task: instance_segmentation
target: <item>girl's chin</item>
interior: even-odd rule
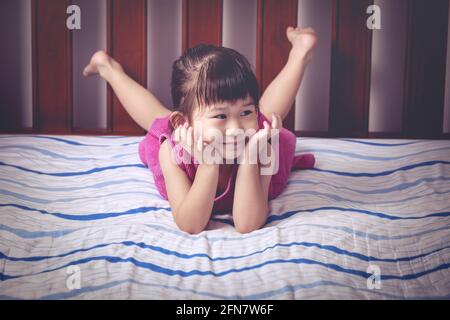
[[[223,159],[225,161],[229,160],[227,161],[233,160],[233,161],[237,159],[239,157],[236,155],[234,156],[224,156]]]
[[[222,156],[224,160],[234,160],[238,158],[239,156],[239,152],[235,150],[234,152],[230,151],[231,152],[224,152],[226,153],[222,155]]]

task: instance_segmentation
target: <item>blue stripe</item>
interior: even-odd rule
[[[283,227],[278,226],[277,229],[269,228],[259,230],[245,235],[229,237],[225,236],[215,237],[208,236],[207,238],[205,232],[197,236],[188,234],[183,232],[158,225],[145,224],[145,226],[158,231],[174,234],[176,236],[193,241],[207,241],[211,243],[219,241],[234,241],[241,242],[253,238],[270,237],[274,237],[277,232],[285,229],[289,229],[306,227],[308,228],[313,227],[323,229],[331,229],[341,231],[349,234],[353,236],[361,237],[365,240],[370,239],[377,241],[390,240],[395,240],[411,238],[431,233],[450,229],[450,224],[444,227],[422,231],[418,233],[408,233],[407,235],[391,236],[393,237],[359,231],[351,228],[338,226],[330,226],[314,224],[300,224]]]
[[[114,281],[103,284],[102,285],[85,287],[67,292],[56,293],[40,297],[41,300],[54,299],[64,299],[76,297],[82,294],[92,292],[113,288],[127,283],[139,286],[154,288],[162,288],[174,290],[180,292],[188,292],[197,295],[204,296],[210,298],[226,300],[249,300],[270,299],[285,293],[290,293],[293,295],[296,291],[328,286],[345,288],[350,289],[355,292],[364,292],[392,299],[434,299],[432,300],[446,299],[450,298],[450,295],[446,296],[398,296],[376,290],[372,290],[365,288],[354,287],[332,281],[323,280],[310,283],[293,285],[287,285],[281,288],[248,295],[234,295],[228,296],[219,294],[215,292],[199,291],[191,289],[186,289],[173,286],[139,282],[133,279],[125,279],[127,280]],[[17,299],[13,297],[7,297],[7,299]],[[308,294],[304,298],[309,299]],[[361,296],[361,298],[367,298],[367,296]],[[358,295],[354,297],[358,299]]]
[[[54,176],[66,177],[67,176],[74,176],[85,175],[99,172],[109,170],[113,170],[119,168],[133,167],[142,168],[146,168],[144,165],[140,164],[134,164],[120,165],[104,167],[95,168],[93,169],[81,172],[73,172],[51,173],[47,173],[35,170],[25,168],[25,167],[18,166],[4,163],[0,161],[0,165],[2,165],[16,168],[25,171],[39,174],[43,175]]]
[[[405,217],[395,216],[382,213],[365,210],[350,208],[344,208],[338,207],[327,206],[323,207],[309,209],[302,209],[290,211],[275,215],[270,215],[266,221],[266,225],[272,222],[286,219],[298,213],[310,212],[311,213],[316,211],[327,210],[333,210],[349,212],[359,213],[384,219],[393,220],[415,220],[428,218],[435,217],[446,217],[450,216],[450,212],[439,212],[421,216]],[[233,221],[227,219],[219,218],[212,218],[212,220],[234,226]]]
[[[437,177],[421,178],[415,181],[402,183],[388,188],[385,188],[369,190],[354,189],[346,187],[342,185],[338,185],[338,186],[328,183],[324,181],[313,181],[300,179],[296,180],[294,179],[290,179],[287,184],[302,184],[321,185],[325,185],[342,190],[347,190],[358,193],[363,194],[381,194],[404,190],[419,185],[423,182],[432,182],[440,180],[445,181],[450,181],[449,177],[439,176]],[[279,195],[282,196],[283,194]]]
[[[398,240],[402,239],[413,238],[427,234],[450,229],[450,224],[444,227],[422,231],[417,233],[409,233],[405,235],[391,236],[369,233],[342,226],[331,226],[312,224],[302,224],[292,227],[316,227],[322,229],[331,229],[341,231],[351,235],[354,237],[355,236],[362,238],[366,240],[369,239],[377,241],[390,240]]]
[[[41,210],[32,208],[26,206],[14,204],[0,204],[0,207],[7,207],[9,206],[14,207],[28,211],[33,211],[54,216],[60,218],[69,220],[86,221],[96,220],[109,218],[127,215],[135,214],[144,213],[152,211],[162,210],[171,211],[171,208],[161,207],[140,207],[121,212],[101,213],[94,214],[76,215],[67,214],[59,213],[51,213],[45,210]]]
[[[413,169],[420,167],[431,166],[435,164],[450,164],[450,161],[442,161],[436,160],[438,161],[429,161],[416,164],[414,164],[402,167],[397,169],[385,171],[377,173],[355,173],[345,172],[330,170],[315,168],[310,169],[315,171],[332,173],[338,175],[348,176],[355,177],[376,177],[389,175],[398,171],[405,171]]]
[[[67,292],[57,293],[52,294],[40,297],[39,300],[55,300],[72,298],[84,293],[93,292],[101,290],[103,290],[115,287],[130,282],[127,280],[122,280],[118,281],[114,281],[104,284],[96,286],[91,286],[85,287],[78,289],[71,290]]]
[[[174,290],[180,292],[186,292],[210,298],[226,300],[246,300],[269,299],[287,293],[294,293],[299,290],[310,289],[326,286],[339,287],[351,289],[352,291],[369,293],[392,299],[421,299],[419,300],[430,299],[436,300],[445,299],[449,299],[450,295],[438,296],[398,296],[376,290],[371,290],[364,288],[353,287],[348,285],[326,280],[316,281],[311,283],[292,285],[287,285],[281,288],[248,295],[233,295],[229,296],[221,295],[215,292],[200,291],[173,286],[149,283],[145,283],[131,279],[113,281],[95,286],[84,286],[83,288],[42,296],[37,299],[42,300],[50,300],[74,298],[82,294],[114,288],[127,283],[139,286],[154,288],[161,288]],[[0,295],[0,299],[5,300],[18,300],[22,298]],[[304,298],[308,299],[311,297],[306,295]],[[367,298],[367,296],[361,296],[361,298]],[[149,291],[149,296],[153,292]],[[356,295],[355,299],[360,299]]]
[[[131,152],[133,153],[117,154],[112,156],[112,159],[116,159],[128,156],[138,156],[138,153],[136,152]]]
[[[0,182],[1,181],[7,182],[37,190],[56,191],[71,191],[87,189],[93,188],[98,189],[119,184],[124,184],[130,182],[135,182],[144,183],[149,188],[154,187],[154,184],[150,184],[147,180],[135,179],[130,179],[111,181],[106,181],[92,185],[89,185],[77,187],[57,187],[51,188],[47,187],[33,186],[28,185],[15,180],[5,179],[0,178]]]
[[[389,147],[394,146],[401,146],[415,144],[423,142],[427,142],[425,141],[416,141],[401,143],[394,143],[390,144],[384,143],[371,142],[367,141],[363,141],[351,139],[341,138],[337,138],[336,140],[346,141],[347,142],[363,144],[375,146],[385,146]]]
[[[126,136],[125,134],[124,136],[118,135],[108,136],[102,135],[104,136],[96,136],[96,138],[103,139],[128,139],[133,138],[135,137]]]
[[[169,276],[173,276],[177,275],[182,277],[201,276],[208,276],[221,277],[233,273],[237,273],[259,269],[267,265],[290,263],[298,264],[317,265],[336,271],[340,273],[344,273],[360,277],[366,279],[373,275],[363,271],[341,267],[335,264],[321,262],[309,259],[277,259],[266,261],[262,263],[246,267],[238,268],[234,268],[219,272],[209,271],[204,271],[196,269],[190,271],[186,271],[162,267],[152,263],[139,261],[132,257],[126,258],[111,256],[97,256],[95,257],[90,257],[77,260],[56,268],[46,270],[36,273],[24,275],[8,275],[0,272],[0,280],[3,281],[20,278],[27,276],[37,275],[67,268],[67,266],[84,264],[93,261],[106,261],[112,263],[131,263],[137,267],[149,270],[157,273],[161,273]],[[450,268],[450,263],[444,263],[432,269],[426,270],[418,273],[399,276],[395,275],[382,275],[380,280],[387,280],[391,279],[406,280],[416,279],[428,274],[438,271]]]
[[[13,192],[6,190],[0,189],[0,194],[11,196],[16,198],[22,200],[35,203],[42,204],[71,202],[79,200],[96,199],[104,199],[115,196],[120,195],[129,194],[135,196],[141,194],[141,195],[157,197],[158,201],[160,198],[160,194],[148,192],[132,191],[128,191],[104,194],[100,196],[95,195],[91,197],[84,196],[76,198],[71,198],[51,199],[51,200],[35,198]]]
[[[335,246],[309,242],[293,242],[285,244],[277,243],[271,246],[265,247],[264,249],[256,251],[243,255],[219,257],[214,258],[207,254],[203,253],[187,254],[171,250],[158,246],[151,245],[141,242],[137,243],[132,241],[125,241],[121,242],[116,242],[100,244],[91,247],[78,249],[61,254],[50,256],[9,257],[0,251],[0,259],[4,259],[10,261],[15,261],[32,262],[65,257],[81,252],[85,252],[100,248],[116,245],[123,245],[129,247],[133,246],[161,253],[165,255],[175,256],[182,259],[205,258],[211,261],[220,261],[240,259],[260,254],[272,249],[279,247],[294,247],[298,246],[310,248],[316,248],[334,253],[340,255],[352,257],[365,262],[385,262],[390,263],[407,262],[428,256],[433,254],[450,248],[450,246],[443,247],[423,254],[398,258],[380,258],[372,256],[367,256],[360,253],[348,251]]]
[[[57,159],[64,159],[73,161],[77,161],[98,160],[97,158],[75,157],[70,157],[50,151],[43,149],[29,146],[25,145],[14,145],[10,146],[0,146],[0,149],[21,149],[35,151],[41,154]]]
[[[413,274],[401,275],[403,276],[395,275],[386,275],[382,274],[380,275],[380,279],[381,281],[386,280],[391,280],[395,279],[400,280],[409,280],[416,279],[428,274],[433,273],[437,271],[445,270],[450,268],[450,263],[444,263],[432,269],[424,270],[424,271]]]
[[[72,161],[92,161],[103,160],[106,158],[100,158],[78,157],[70,157],[63,154],[56,153],[45,149],[30,146],[26,145],[14,145],[10,146],[0,146],[0,149],[21,149],[33,151],[37,152],[55,159],[64,159]],[[133,153],[120,154],[116,154],[111,157],[111,159],[115,159],[124,157],[125,156],[137,155],[137,152],[131,152]]]
[[[286,219],[295,214],[301,212],[311,212],[323,210],[333,210],[360,213],[385,219],[392,220],[414,220],[435,217],[445,217],[450,216],[450,212],[437,212],[422,216],[408,217],[404,217],[388,215],[383,213],[351,208],[344,208],[338,207],[327,206],[310,209],[302,209],[290,211],[277,215],[272,215],[268,217],[266,224],[270,223],[274,221]],[[66,219],[73,220],[95,220],[124,215],[157,210],[166,210],[170,212],[172,211],[170,207],[142,207],[122,212],[105,213],[81,215],[74,215],[59,213],[53,213],[43,210],[36,209],[21,205],[15,204],[0,204],[0,207],[10,206],[29,211],[36,211],[45,214],[47,214]],[[217,218],[211,218],[211,220],[222,222],[229,221],[225,219]]]
[[[370,205],[377,204],[388,204],[399,203],[403,204],[409,201],[419,199],[424,199],[430,197],[430,196],[446,194],[450,193],[450,190],[442,192],[434,191],[430,193],[418,196],[414,196],[402,199],[393,200],[389,201],[370,201],[372,202],[364,201],[358,201],[353,198],[346,198],[338,196],[339,195],[312,191],[299,191],[288,193],[282,193],[277,199],[281,197],[284,198],[297,199],[301,195],[316,195],[323,198],[324,197],[332,199],[338,202],[349,202],[353,204],[362,204],[367,205],[372,204]]]
[[[104,147],[125,146],[137,144],[140,142],[135,142],[117,145],[98,145],[84,144],[74,140],[65,139],[61,138],[48,136],[32,135],[23,135],[25,136],[20,136],[20,137],[44,139],[47,139],[62,142],[70,145],[77,146],[85,146]],[[6,137],[1,137],[0,135],[0,138],[8,138]]]
[[[336,150],[319,148],[299,148],[301,151],[301,153],[313,153],[317,155],[319,153],[338,155],[346,156],[352,159],[360,159],[374,161],[387,161],[400,160],[406,158],[416,157],[420,155],[425,154],[429,155],[434,152],[444,150],[449,150],[450,147],[446,147],[442,148],[439,148],[427,150],[395,157],[370,156],[365,155],[352,152],[345,152]]]
[[[0,230],[3,230],[14,234],[22,238],[31,239],[39,238],[44,237],[49,237],[56,238],[61,237],[79,230],[81,229],[67,229],[63,230],[45,231],[34,231],[36,232],[21,229],[13,228],[10,227],[2,224],[0,224]]]
[[[375,212],[367,210],[358,209],[350,208],[345,208],[329,206],[324,206],[326,207],[322,207],[311,209],[307,209],[295,210],[286,212],[279,215],[275,215],[269,216],[266,223],[270,223],[274,221],[282,220],[288,218],[293,215],[300,212],[313,212],[321,210],[335,210],[347,212],[351,212],[360,213],[381,218],[391,220],[413,220],[429,218],[434,217],[445,217],[450,216],[450,212],[442,212],[432,213],[427,215],[412,217],[403,217],[390,215],[379,212]]]
[[[365,239],[369,239],[377,241],[392,240],[397,240],[417,237],[436,232],[450,229],[450,225],[439,228],[426,230],[416,233],[409,233],[405,235],[391,236],[369,233],[342,226],[323,225],[315,224],[299,224],[278,228],[283,229],[287,229],[307,227],[312,227],[326,230],[331,229],[341,231],[345,233]],[[25,238],[54,237],[59,237],[72,230],[72,229],[50,231],[48,232],[35,232],[18,229],[14,229],[0,224],[0,229],[13,233],[17,236]],[[264,237],[273,235],[273,229],[268,229],[266,228],[250,234],[230,237],[212,237],[208,236],[207,240],[211,243],[218,241],[246,241],[247,239]],[[145,224],[146,227],[159,231],[173,234],[178,237],[195,241],[199,240],[204,241],[205,239],[205,234],[195,235],[191,235],[176,229],[166,228],[160,225]],[[87,227],[81,227],[83,228],[73,229],[73,231],[83,230]]]

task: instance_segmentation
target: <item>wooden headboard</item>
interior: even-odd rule
[[[372,44],[372,30],[360,26],[366,24],[367,15],[354,13],[359,11],[364,13],[373,0],[332,0],[332,29],[329,122],[327,131],[294,131],[295,107],[286,118],[284,125],[299,136],[322,137],[403,138],[450,139],[450,133],[443,133],[445,82],[449,2],[445,0],[409,0],[407,11],[407,46],[405,51],[403,113],[402,130],[394,133],[369,132],[369,103]],[[1,120],[0,132],[62,134],[106,134],[141,135],[145,133],[127,114],[109,87],[107,91],[107,128],[78,129],[73,127],[72,40],[72,31],[59,27],[67,22],[66,7],[72,3],[67,0],[32,0],[31,14],[32,38],[32,53],[33,115],[32,128],[26,128]],[[107,50],[113,57],[121,62],[128,74],[145,86],[147,81],[147,0],[106,0],[107,32]],[[256,74],[262,90],[266,87],[284,65],[291,47],[285,37],[286,26],[297,24],[298,0],[257,0]],[[182,0],[182,50],[202,42],[222,45],[222,39],[223,0]],[[12,118],[19,110],[10,109],[3,112]]]

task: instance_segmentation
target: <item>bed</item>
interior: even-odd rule
[[[450,140],[426,140],[297,138],[296,154],[313,153],[316,157],[316,169],[292,171],[288,186],[278,198],[270,202],[270,215],[265,227],[248,235],[235,232],[230,214],[214,216],[205,231],[197,235],[190,235],[179,230],[174,223],[168,202],[159,196],[150,171],[140,162],[137,150],[140,136],[23,135],[0,135],[0,299],[450,299]]]

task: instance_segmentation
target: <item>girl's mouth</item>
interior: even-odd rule
[[[233,141],[235,142],[224,143],[225,146],[230,148],[232,147],[236,148],[238,146],[238,142],[237,141]]]

